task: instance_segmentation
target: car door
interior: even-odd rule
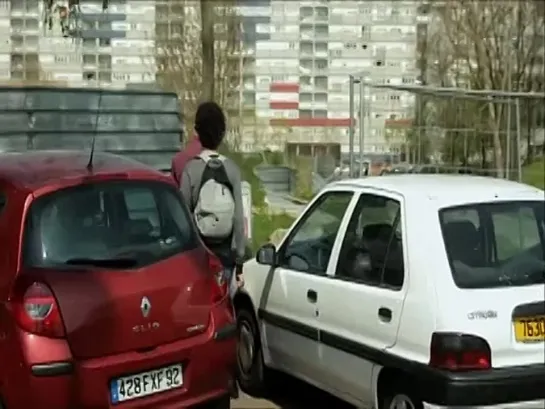
[[[299,219],[279,248],[277,254],[277,261],[273,271],[269,275],[270,285],[266,284],[259,313],[262,320],[262,332],[264,351],[268,355],[273,366],[307,380],[316,379],[316,372],[319,368],[318,341],[319,337],[318,322],[320,303],[320,295],[328,280],[326,274],[335,241],[346,210],[354,194],[350,191],[328,191],[320,195]]]
[[[381,363],[386,349],[395,345],[399,321],[406,292],[402,230],[402,197],[381,192],[380,194],[362,193],[358,198],[340,245],[339,255],[332,279],[320,300],[320,334],[323,371],[328,377],[327,382],[335,390],[364,407],[373,407],[375,395],[372,379],[375,366]]]

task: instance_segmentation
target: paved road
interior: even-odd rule
[[[238,399],[232,401],[232,409],[306,409],[314,407],[329,407],[337,409],[354,409],[353,407],[342,402],[337,399],[302,382],[287,376],[279,376],[272,390],[271,396],[267,399],[257,399],[244,394]]]

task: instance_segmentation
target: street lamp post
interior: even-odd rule
[[[359,115],[359,171],[360,177],[363,168],[364,156],[364,122],[366,114],[366,109],[367,109],[366,105],[365,96],[365,85],[362,80],[359,83],[360,87],[359,92],[360,90],[359,100],[360,98]]]
[[[354,85],[360,82],[353,75],[349,75],[349,128],[348,132],[349,140],[349,174],[351,178],[354,167],[354,145],[355,133],[354,124],[355,120],[354,115],[355,108],[354,99]]]
[[[353,75],[349,75],[349,117],[350,121],[349,128],[349,173],[351,177],[360,173],[363,162],[364,154],[364,118],[366,114],[365,97],[365,84],[364,80],[367,73],[365,72]],[[359,134],[359,150],[360,168],[359,172],[356,172],[355,167],[355,124],[356,120],[355,93],[355,85],[359,85]]]

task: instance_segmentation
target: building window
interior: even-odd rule
[[[370,14],[371,12],[370,8],[367,7],[363,4],[359,4],[359,12],[363,14]]]
[[[128,74],[120,73],[113,73],[112,76],[113,79],[117,81],[127,81],[129,80],[129,76]]]

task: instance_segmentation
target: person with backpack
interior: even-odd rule
[[[229,285],[230,295],[234,296],[237,288],[243,284],[242,270],[246,249],[240,169],[235,162],[217,152],[226,132],[226,120],[223,112],[219,105],[213,102],[205,102],[198,107],[195,119],[195,128],[202,150],[187,162],[183,169],[180,182],[180,189],[182,196],[194,218],[195,223],[204,243],[222,262],[226,271],[226,279]]]
[[[172,158],[171,167],[171,174],[178,187],[180,186],[182,174],[186,164],[203,150],[202,146],[197,135],[192,135],[185,147]],[[180,131],[181,137],[183,136],[183,131]]]

